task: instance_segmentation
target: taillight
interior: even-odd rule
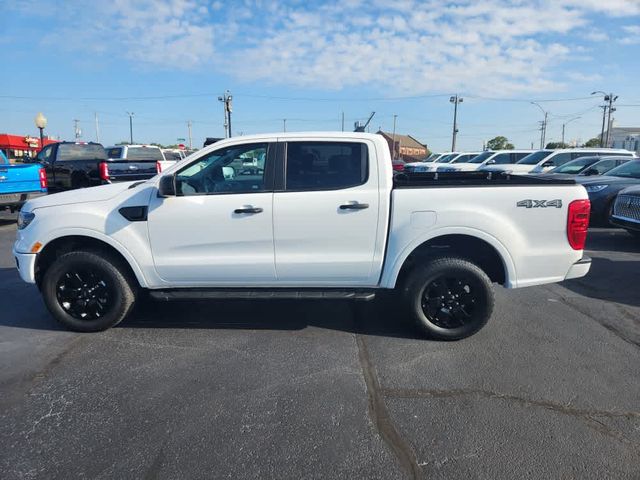
[[[40,168],[39,171],[39,176],[40,186],[41,190],[46,190],[48,186],[46,172],[44,168]]]
[[[162,165],[160,161],[157,161],[156,164],[157,173],[161,173],[162,171]]]
[[[109,181],[109,173],[108,166],[107,162],[101,162],[99,165],[99,173],[100,179],[107,181]]]
[[[575,250],[583,250],[585,245],[587,235],[587,231],[589,223],[590,209],[590,200],[575,200],[569,204],[567,226],[567,235],[570,246]]]
[[[405,165],[401,163],[397,163],[396,165],[395,162],[392,166],[394,171],[404,171]]]

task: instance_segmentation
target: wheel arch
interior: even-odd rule
[[[142,271],[132,255],[120,244],[111,238],[99,236],[94,234],[84,232],[79,234],[67,234],[59,236],[49,240],[37,255],[35,269],[36,282],[39,286],[43,275],[46,270],[57,257],[70,251],[79,250],[96,250],[108,252],[119,258],[128,269],[132,277],[136,279],[139,285],[146,289],[148,285]]]
[[[386,288],[392,288],[401,283],[404,277],[416,263],[432,257],[448,254],[468,259],[484,270],[493,282],[501,284],[508,288],[515,288],[517,285],[515,265],[506,247],[494,237],[482,231],[468,228],[462,229],[443,229],[427,237],[419,237],[406,246],[398,255],[387,272],[383,272],[381,285]]]

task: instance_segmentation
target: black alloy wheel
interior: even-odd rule
[[[56,286],[56,294],[59,305],[71,316],[80,320],[94,320],[104,316],[114,308],[112,300],[114,296],[113,286],[111,285],[107,276],[99,270],[73,269],[63,274]]]
[[[473,278],[443,275],[434,279],[424,288],[422,296],[422,309],[424,314],[431,322],[439,327],[447,329],[462,327],[467,323],[472,322],[476,307],[476,303],[482,300],[475,297],[479,289],[478,283]]]

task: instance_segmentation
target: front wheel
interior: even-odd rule
[[[485,272],[475,264],[465,259],[454,257],[442,257],[431,260],[428,264],[417,266],[410,274],[404,287],[404,300],[410,314],[427,335],[433,338],[444,340],[458,340],[475,334],[487,323],[493,311],[494,299],[492,284]]]
[[[134,281],[130,279],[124,267],[118,259],[106,253],[90,251],[75,251],[60,255],[44,273],[41,289],[47,308],[56,319],[71,330],[83,332],[101,331],[116,325],[128,315],[134,306],[136,295]]]

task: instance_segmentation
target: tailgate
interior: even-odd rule
[[[24,165],[0,165],[0,194],[5,194],[41,191],[39,172],[41,166],[38,164],[28,164]]]
[[[158,173],[157,168],[157,161],[153,160],[140,160],[136,161],[118,160],[112,160],[107,162],[110,181],[129,181],[144,180],[152,178]]]

